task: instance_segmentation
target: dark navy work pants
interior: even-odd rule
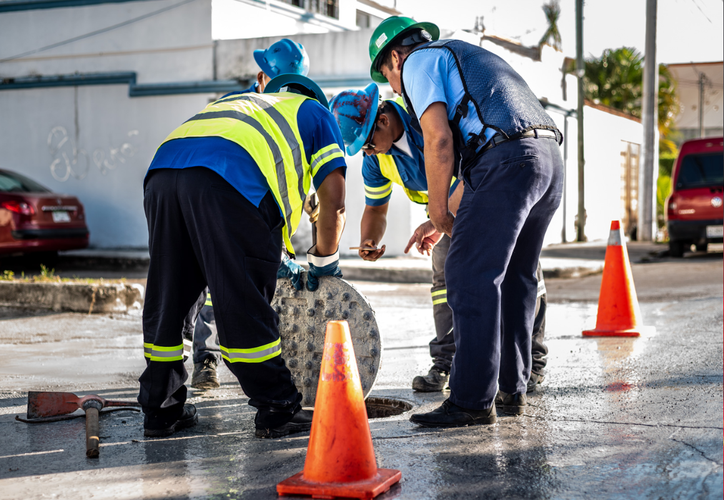
[[[545,233],[561,199],[563,176],[563,166],[558,144],[550,138],[523,138],[499,144],[486,152],[465,173],[465,190],[453,227],[450,249],[445,267],[448,302],[453,312],[456,351],[450,377],[451,401],[461,407],[472,409],[486,409],[492,406],[497,388],[508,393],[525,393],[532,366],[531,343],[538,283],[536,271]]]
[[[445,234],[435,246],[432,253],[432,269],[433,273],[431,290],[433,306],[433,313],[436,335],[429,343],[430,351],[434,367],[445,372],[450,372],[455,349],[452,312],[447,302],[447,287],[445,279],[444,268],[450,245],[450,238]],[[532,373],[542,375],[547,362],[546,357],[548,350],[544,342],[545,332],[545,318],[547,307],[547,300],[543,275],[540,263],[539,262],[536,274],[538,282],[538,290],[535,311],[535,316],[531,347],[533,363]]]
[[[278,316],[271,306],[282,249],[282,219],[272,195],[268,194],[257,208],[221,177],[210,169],[198,167],[183,169],[159,169],[148,174],[144,191],[144,206],[149,228],[150,262],[143,316],[144,343],[165,347],[181,345],[184,320],[207,285],[212,297],[219,343],[227,349],[251,349],[275,342],[279,339]],[[301,398],[280,355],[261,362],[225,362],[238,379],[250,405],[257,407],[256,427],[276,427],[290,420]],[[147,367],[141,376],[139,400],[148,418],[165,420],[181,413],[186,397],[185,381],[187,373],[182,360],[154,361],[147,359]]]

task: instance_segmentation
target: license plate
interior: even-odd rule
[[[719,238],[724,237],[724,226],[720,225],[718,226],[707,226],[706,229],[706,234],[707,238]]]
[[[62,211],[53,211],[52,214],[53,221],[56,223],[63,223],[70,222],[70,216],[68,212]]]

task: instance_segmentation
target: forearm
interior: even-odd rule
[[[430,141],[425,143],[425,160],[429,202],[428,209],[431,221],[437,226],[438,222],[447,217],[450,207],[448,198],[449,194],[449,189],[453,174],[453,164],[454,154],[452,140],[441,139]],[[455,212],[457,209],[457,205],[455,205]]]
[[[375,207],[366,205],[362,216],[360,232],[360,241],[373,240],[375,244],[379,244],[384,236],[387,224],[387,211],[388,203],[380,207]]]
[[[345,201],[345,189],[344,178],[340,170],[336,170],[328,175],[323,182],[318,191],[320,206],[319,216],[317,222],[317,237],[316,254],[320,256],[331,255],[337,251],[346,220]]]

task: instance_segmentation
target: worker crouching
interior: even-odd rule
[[[317,276],[339,275],[338,244],[344,225],[345,165],[341,135],[319,87],[305,76],[288,74],[271,79],[263,93],[236,94],[217,100],[172,132],[158,149],[144,182],[144,206],[148,222],[150,261],[143,320],[144,345],[147,367],[141,376],[139,400],[145,415],[145,436],[162,437],[198,422],[194,405],[185,404],[187,373],[183,363],[182,326],[185,316],[207,285],[211,294],[222,356],[257,412],[255,419],[256,437],[279,437],[311,428],[312,412],[301,409],[299,395],[282,357],[276,312],[270,307],[279,273],[290,278],[300,288],[300,267],[287,258],[280,265],[282,246],[293,257],[292,237],[301,219],[303,201],[313,182],[320,201],[317,245],[307,254],[310,265],[308,288],[313,289]]]

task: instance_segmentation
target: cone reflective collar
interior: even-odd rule
[[[644,333],[649,334],[654,332],[654,327],[643,326],[640,309],[636,293],[626,246],[622,233],[620,221],[612,221],[605,259],[598,308],[596,329],[581,332],[585,336],[614,336],[637,337]]]
[[[370,430],[349,328],[347,321],[330,321],[327,326],[324,349],[311,431],[304,470],[276,485],[279,495],[310,495],[316,498],[350,498],[371,499],[386,491],[401,479],[401,471],[377,468]]]

